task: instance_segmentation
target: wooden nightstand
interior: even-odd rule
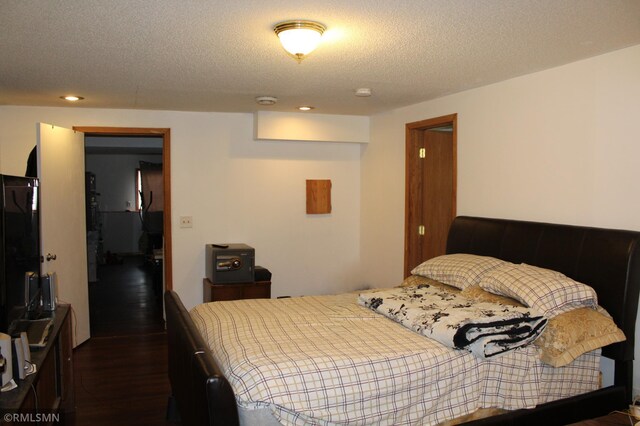
[[[271,286],[271,281],[259,281],[244,283],[222,284],[214,284],[207,278],[203,278],[203,298],[205,303],[209,302],[248,299],[265,298],[271,298],[270,288]]]

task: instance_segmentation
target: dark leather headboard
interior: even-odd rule
[[[635,326],[640,288],[640,250],[638,246],[640,232],[496,219],[459,216],[452,222],[448,238],[446,253],[466,253],[490,256],[516,263],[525,263],[558,271],[577,281],[590,285],[598,294],[599,302],[612,316],[619,327],[625,334],[628,340],[603,348],[603,355],[618,361],[630,362],[634,357]]]

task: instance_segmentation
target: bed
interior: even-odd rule
[[[615,361],[614,385],[592,391],[542,404],[533,409],[514,410],[503,414],[467,423],[472,424],[538,424],[542,422],[561,425],[608,413],[613,409],[626,407],[632,397],[632,367],[634,352],[635,323],[640,285],[640,254],[637,249],[640,233],[634,232],[485,218],[459,217],[454,220],[448,236],[447,254],[464,253],[493,257],[515,263],[524,263],[558,271],[573,279],[588,284],[597,292],[599,304],[609,312],[617,325],[627,337],[626,341],[604,347],[601,354]],[[212,336],[204,337],[174,292],[165,294],[169,348],[169,374],[174,400],[185,424],[190,425],[217,424],[240,424],[234,391],[218,364],[210,347]]]

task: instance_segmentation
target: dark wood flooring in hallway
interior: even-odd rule
[[[98,281],[89,284],[91,336],[96,337],[164,332],[162,305],[162,286],[159,268],[144,262],[143,256],[125,256],[115,259],[112,263],[99,266],[98,271]],[[154,275],[158,276],[154,282]]]
[[[144,264],[141,257],[124,257],[122,263],[99,266],[98,281],[90,284],[90,301],[91,339],[74,349],[74,371],[76,410],[74,415],[68,418],[66,423],[72,425],[176,425],[165,420],[167,399],[170,392],[170,387],[167,375],[167,348],[162,315],[161,290],[158,285],[154,290],[154,267]]]

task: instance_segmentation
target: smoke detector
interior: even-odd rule
[[[267,96],[260,96],[255,98],[255,101],[260,105],[264,105],[266,106],[273,105],[279,100],[275,97]]]
[[[355,90],[355,95],[359,97],[369,97],[373,94],[372,93],[370,88],[359,88]]]

